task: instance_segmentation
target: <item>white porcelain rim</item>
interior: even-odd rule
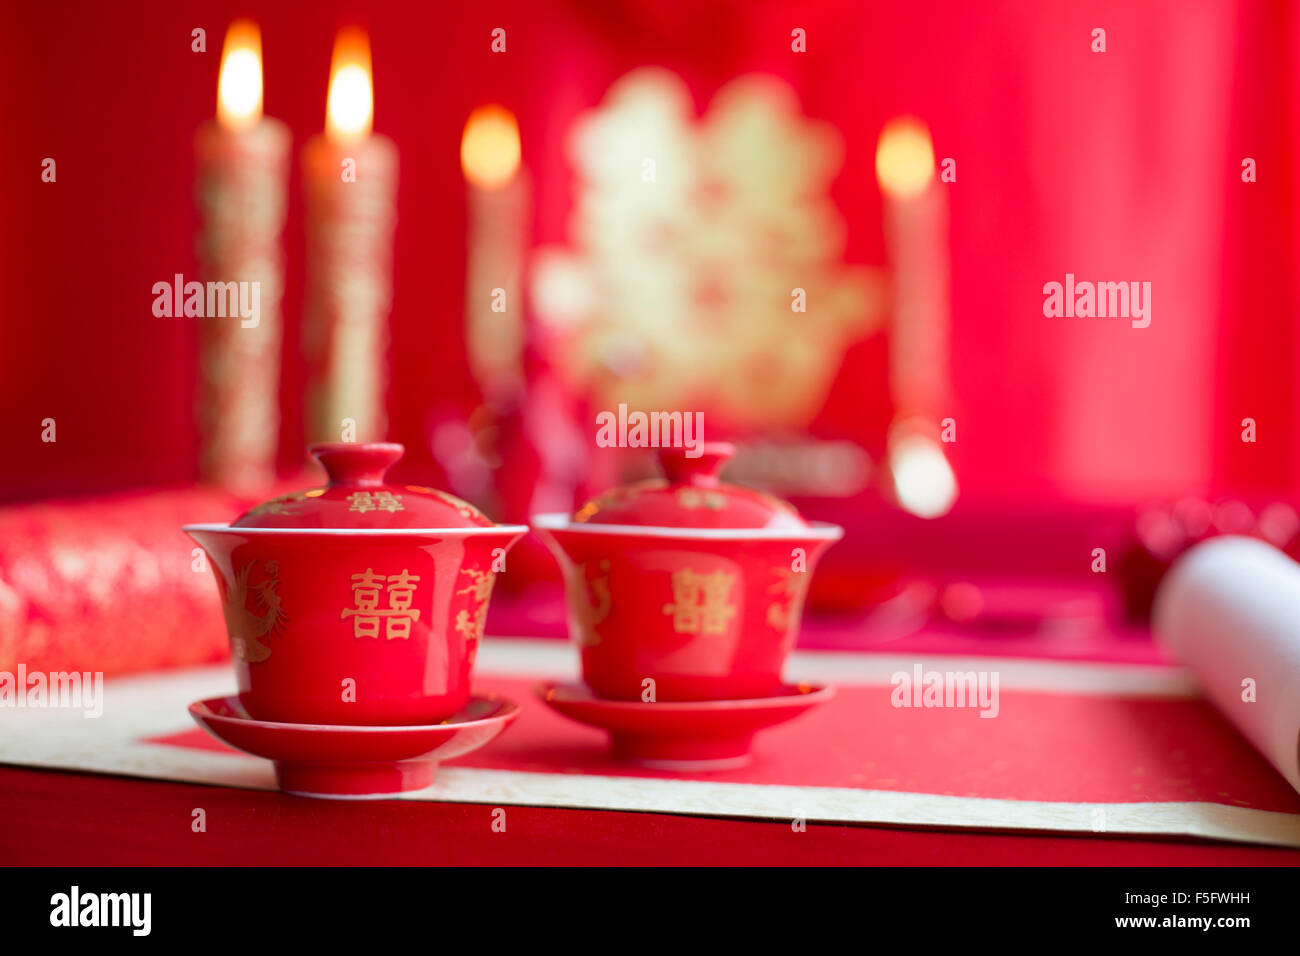
[[[181,531],[230,532],[251,535],[284,534],[335,536],[368,536],[407,537],[420,535],[463,536],[511,533],[526,533],[531,529],[526,525],[497,525],[488,527],[436,528],[287,528],[240,527],[225,523],[199,523],[183,525]]]
[[[641,525],[574,523],[566,513],[544,513],[531,516],[532,527],[539,530],[628,536],[632,535],[695,540],[804,540],[809,539],[835,541],[843,537],[844,529],[840,526],[824,522],[811,522],[808,529],[772,529],[766,528],[718,529]]]

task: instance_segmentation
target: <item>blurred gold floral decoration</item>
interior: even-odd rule
[[[884,313],[884,278],[878,269],[842,263],[847,228],[827,189],[844,161],[842,141],[832,125],[804,117],[792,88],[777,78],[760,74],[739,77],[720,89],[704,115],[697,118],[690,93],[678,75],[647,67],[626,75],[611,88],[601,106],[580,116],[568,146],[577,179],[569,247],[544,247],[535,256],[531,288],[535,314],[557,346],[550,350],[562,376],[594,402],[640,409],[704,409],[719,428],[742,430],[804,427],[820,410],[847,348],[879,327]]]

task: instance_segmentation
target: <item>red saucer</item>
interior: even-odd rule
[[[332,725],[259,721],[249,717],[236,696],[220,697],[195,702],[188,707],[191,715],[210,735],[241,751],[274,761],[279,788],[293,794],[338,799],[377,799],[392,794],[422,789],[432,784],[437,764],[480,748],[496,737],[520,713],[518,703],[501,697],[473,695],[464,709],[443,723],[432,725]]]
[[[756,699],[650,703],[599,698],[581,682],[550,682],[537,687],[537,694],[551,707],[573,720],[610,731],[616,758],[656,769],[696,771],[726,769],[747,764],[754,733],[794,718],[835,696],[833,686],[811,684],[787,685],[776,695]]]

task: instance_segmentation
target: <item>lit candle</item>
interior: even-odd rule
[[[518,126],[512,113],[500,106],[490,105],[477,108],[466,122],[461,145],[461,164],[467,183],[467,236],[466,333],[470,367],[487,400],[500,405],[517,397],[523,386],[522,356],[525,332],[520,294],[530,189],[520,163],[521,147]]]
[[[327,100],[325,133],[309,140],[303,153],[307,248],[307,282],[304,345],[309,359],[308,440],[370,440],[384,438],[387,428],[384,400],[386,385],[387,322],[392,300],[392,255],[398,151],[390,139],[373,133],[373,91],[369,43],[365,32],[347,27],[336,37]]]
[[[889,334],[890,389],[895,415],[888,438],[888,455],[896,495],[903,508],[922,517],[936,517],[949,511],[957,496],[957,485],[940,440],[939,417],[949,401],[949,263],[946,244],[947,200],[935,177],[935,159],[928,130],[918,119],[900,118],[885,125],[878,144],[875,167],[884,198],[883,213],[886,248],[892,270],[892,321]]]
[[[278,386],[280,365],[283,268],[281,237],[285,216],[290,133],[284,124],[262,115],[263,101],[261,38],[256,24],[238,20],[227,30],[218,81],[217,118],[202,125],[196,137],[197,191],[201,222],[198,250],[203,277],[211,283],[256,283],[257,314],[250,320],[226,308],[226,316],[208,314],[200,320],[200,469],[205,479],[240,492],[256,492],[273,481],[279,422]]]

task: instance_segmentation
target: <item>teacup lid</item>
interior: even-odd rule
[[[231,527],[270,528],[451,529],[456,528],[491,527],[495,524],[472,505],[448,493],[420,485],[386,485],[385,473],[405,453],[403,445],[395,443],[316,443],[307,450],[324,467],[329,480],[325,486],[273,498],[246,511]]]
[[[697,457],[690,457],[685,448],[665,448],[658,451],[659,463],[666,477],[635,482],[608,490],[587,502],[573,516],[574,523],[721,529],[749,529],[808,530],[809,524],[789,503],[757,490],[724,483],[719,480],[719,472],[735,450],[731,443],[711,442],[702,444]]]

